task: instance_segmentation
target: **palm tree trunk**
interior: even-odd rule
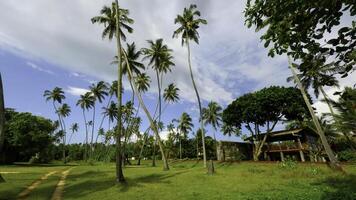
[[[329,108],[331,114],[336,124],[340,124],[340,121],[336,119],[334,110],[333,109],[327,95],[322,87],[320,86],[319,88],[322,93],[327,104]],[[351,149],[354,150],[355,150],[356,147],[353,145],[355,145],[354,143],[344,131],[341,131],[341,132],[344,136],[348,142]]]
[[[64,119],[62,116],[63,130],[63,137],[62,139],[63,147],[62,151],[63,149],[62,153],[63,159],[63,163],[66,164],[66,156],[65,152],[66,140],[66,129]]]
[[[179,143],[180,155],[180,159],[182,159],[182,149],[181,142],[181,138],[179,138]]]
[[[203,159],[204,167],[206,167],[206,157],[205,140],[205,136],[203,120],[202,113],[202,108],[199,94],[195,83],[193,74],[191,64],[191,55],[190,51],[189,40],[187,40],[186,43],[187,43],[188,55],[188,61],[190,73],[191,78],[194,89],[196,94],[199,107],[200,121],[200,126],[202,133],[202,143],[203,155]]]
[[[92,123],[93,121],[92,128],[91,138],[90,145],[90,157],[92,160],[93,154],[93,143],[94,135],[95,123],[95,119],[96,107],[94,102],[93,110],[93,114]]]
[[[290,57],[289,59],[289,66],[296,81],[299,88],[301,92],[305,102],[311,115],[313,121],[315,125],[321,140],[324,148],[328,156],[332,167],[336,169],[342,169],[338,162],[338,161],[329,145],[327,141],[324,133],[318,120],[310,103],[303,86],[302,85],[299,79],[299,78],[294,70],[294,68],[291,62]]]
[[[216,154],[216,160],[218,157],[218,150],[217,146],[216,133],[215,134],[216,129],[213,133],[214,141],[215,148]]]
[[[121,119],[122,111],[121,107],[122,105],[122,56],[120,34],[120,20],[119,22],[120,17],[118,0],[115,0],[116,6],[116,32],[117,46],[118,60],[119,58],[118,67],[118,98],[118,125],[116,137],[116,178],[117,182],[123,183],[126,182],[123,174],[122,167],[122,154],[121,143],[122,123],[122,117]]]
[[[139,103],[144,111],[150,123],[151,128],[154,132],[156,136],[159,147],[161,152],[163,163],[163,170],[169,170],[168,162],[167,161],[164,151],[163,145],[160,139],[159,132],[157,127],[153,119],[144,103],[141,95],[138,91],[136,84],[133,82],[135,92],[137,97],[138,97]],[[130,66],[128,65],[128,73],[129,71],[128,77],[129,81],[132,81],[132,72]],[[124,56],[125,59],[128,64],[127,58],[127,56],[123,50]]]
[[[85,113],[85,109],[83,107],[83,116],[85,124],[85,134],[86,132],[85,139],[84,154],[84,160],[87,161],[87,155],[88,157],[87,153],[88,139],[88,133],[87,122]]]
[[[100,130],[102,128],[104,120],[105,120],[106,116],[107,115],[103,115],[103,116],[100,123],[98,130]],[[109,106],[113,95],[110,95],[106,108],[106,110]],[[98,134],[95,141],[96,144],[98,140],[98,136],[99,136]]]
[[[199,159],[199,145],[198,134],[196,137],[196,143],[197,157],[197,162]]]
[[[4,128],[5,124],[5,109],[4,100],[3,89],[1,73],[0,74],[0,164],[4,156],[2,156],[3,151],[3,146],[5,138],[5,132]],[[3,182],[5,182],[4,178],[3,178],[0,173],[0,183]]]

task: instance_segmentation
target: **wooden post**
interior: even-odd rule
[[[281,160],[283,163],[284,159],[284,154],[283,154],[280,142],[278,142],[279,150],[280,148],[280,154]]]
[[[304,153],[303,152],[303,148],[299,137],[298,136],[297,140],[299,148],[299,152],[300,156],[302,162],[305,162]]]
[[[213,175],[215,172],[214,165],[212,160],[211,159],[208,165],[208,175]]]

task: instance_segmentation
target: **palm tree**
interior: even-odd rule
[[[127,24],[133,24],[134,20],[128,17],[130,11],[126,9],[120,9],[119,6],[118,0],[115,0],[112,4],[111,8],[106,6],[103,7],[101,11],[101,16],[94,17],[91,19],[92,23],[97,23],[104,24],[105,28],[102,35],[104,39],[107,35],[111,41],[115,33],[117,45],[117,57],[120,58],[118,65],[118,96],[117,94],[118,100],[118,116],[122,116],[121,115],[122,97],[122,54],[121,39],[125,40],[126,38],[125,33],[124,35],[123,29],[127,30],[130,34],[134,30]],[[122,170],[122,159],[121,140],[120,140],[122,132],[122,121],[121,117],[118,117],[118,125],[116,137],[117,148],[116,161],[116,175],[117,181],[122,183],[126,181],[125,180]]]
[[[221,118],[222,116],[222,109],[220,105],[218,103],[211,101],[208,105],[208,107],[207,108],[203,108],[203,117],[205,125],[210,124],[214,129],[215,130],[213,134],[214,139],[215,143],[216,157],[218,156],[217,143],[215,132],[216,132],[218,127],[220,127],[220,124],[222,120]]]
[[[71,133],[70,137],[68,143],[68,145],[71,141],[72,137],[75,132],[78,132],[79,127],[78,123],[73,123],[73,125],[72,123],[70,127]]]
[[[88,126],[85,113],[85,110],[88,110],[93,107],[95,103],[95,99],[91,92],[88,92],[83,95],[80,95],[80,99],[78,100],[76,104],[77,106],[79,105],[82,109],[82,111],[83,115],[86,134],[85,141],[85,152],[84,157],[86,161],[88,156],[87,152],[88,140]]]
[[[302,73],[297,74],[303,86],[307,91],[311,86],[317,99],[319,97],[319,93],[321,92],[332,116],[336,124],[341,124],[341,121],[338,121],[335,116],[336,116],[330,99],[323,88],[324,86],[335,87],[339,87],[338,80],[334,76],[335,73],[339,72],[340,68],[334,66],[330,64],[326,65],[320,65],[318,62],[318,58],[313,63],[307,66],[301,65],[298,67],[301,69]],[[341,132],[350,144],[352,144],[351,140],[345,132],[341,131]],[[293,76],[287,78],[287,82],[294,80]]]
[[[148,42],[150,47],[148,48],[143,48],[142,50],[145,56],[144,59],[149,59],[149,63],[155,71],[156,73],[158,92],[158,107],[159,113],[158,118],[158,122],[161,122],[162,107],[162,103],[161,99],[162,97],[161,93],[162,79],[163,74],[169,72],[167,71],[171,71],[171,67],[175,64],[171,61],[173,57],[169,54],[173,51],[169,49],[167,45],[163,43],[163,39],[161,38],[154,41],[150,40],[146,41]],[[153,152],[155,153],[155,143]],[[155,166],[155,163],[153,159],[153,166]],[[155,157],[155,155],[152,156]]]
[[[330,100],[330,102],[335,108],[338,112],[338,114],[334,115],[335,119],[335,121],[334,125],[336,129],[344,133],[349,144],[351,148],[351,149],[355,150],[356,146],[355,142],[350,139],[349,135],[352,133],[356,133],[356,89],[354,88],[346,87],[344,91],[340,94],[340,97],[338,101],[337,101]],[[338,122],[343,122],[341,123],[336,123]]]
[[[179,131],[177,134],[178,134],[179,143],[180,149],[180,159],[182,159],[182,154],[181,141],[183,138],[187,138],[188,133],[192,130],[193,126],[192,121],[192,117],[191,119],[190,115],[185,112],[183,112],[179,120],[177,121],[179,122],[177,127]]]
[[[195,18],[195,16],[200,17],[200,13],[197,9],[196,10],[197,6],[193,4],[188,8],[184,8],[183,15],[177,15],[174,22],[176,25],[177,23],[181,26],[176,30],[174,32],[173,37],[178,37],[180,34],[182,38],[182,46],[186,44],[188,51],[188,63],[192,82],[197,98],[199,108],[200,116],[200,127],[202,131],[203,129],[202,139],[203,153],[204,163],[204,167],[206,167],[206,158],[205,141],[204,124],[202,118],[202,108],[199,94],[195,83],[193,74],[192,70],[191,61],[189,41],[192,40],[198,44],[199,44],[199,36],[198,29],[200,26],[200,24],[207,24],[207,20],[199,18]]]
[[[139,103],[146,115],[150,123],[150,126],[154,133],[156,138],[161,152],[163,163],[163,170],[169,170],[169,168],[168,163],[166,158],[162,141],[160,139],[158,128],[155,123],[153,118],[145,105],[140,92],[138,90],[137,86],[135,82],[133,82],[134,89],[134,91],[136,95],[138,98]],[[128,77],[129,81],[133,81],[133,74],[129,65],[128,70]],[[127,57],[125,54],[124,58],[127,59]],[[126,53],[124,52],[123,52],[124,54]]]
[[[103,115],[108,117],[108,122],[109,122],[108,126],[108,130],[110,130],[110,123],[114,121],[116,118],[117,120],[117,107],[116,105],[112,100],[109,106],[110,107],[103,107],[103,111],[104,109]]]
[[[45,90],[43,95],[46,99],[46,101],[48,101],[52,100],[53,108],[54,106],[55,113],[57,113],[59,123],[61,127],[62,130],[63,128],[62,121],[60,115],[58,114],[58,110],[56,104],[56,103],[61,104],[62,102],[65,98],[64,92],[63,92],[62,88],[56,87],[51,91],[49,90]]]
[[[140,75],[139,73],[135,79],[135,82],[137,86],[139,92],[146,92],[150,86],[151,79],[150,78],[146,73],[140,73]]]
[[[107,89],[108,91],[108,87],[104,81],[100,81],[96,84],[93,84],[89,87],[92,94],[95,99],[93,109],[93,114],[92,123],[93,121],[92,129],[90,145],[91,147],[91,155],[93,152],[93,142],[94,136],[95,122],[96,100],[98,100],[100,104],[102,102],[108,94]]]
[[[61,118],[63,127],[62,131],[63,133],[62,139],[63,147],[63,162],[66,163],[65,149],[66,141],[66,128],[64,118],[69,116],[71,111],[70,106],[68,104],[64,103],[63,105],[58,108],[57,113]]]
[[[176,87],[174,83],[170,83],[172,84],[169,84],[167,88],[164,89],[164,91],[163,96],[165,101],[168,102],[175,102],[179,100],[179,96],[178,94],[179,88]]]
[[[135,76],[139,75],[142,72],[139,70],[144,70],[145,68],[145,66],[140,62],[138,60],[140,57],[142,53],[139,49],[137,52],[135,43],[134,42],[131,44],[127,44],[126,53],[128,57],[128,61]],[[127,64],[125,60],[123,58],[122,63],[122,71],[123,75],[126,75],[127,73]],[[115,60],[111,63],[113,64],[117,64],[118,62],[117,56],[115,56]],[[132,94],[132,100],[130,101],[134,102],[134,94]],[[133,92],[133,87],[131,83],[130,84],[132,90]]]
[[[312,107],[310,103],[306,92],[303,85],[302,84],[294,69],[295,69],[295,64],[291,62],[291,60],[289,57],[289,67],[291,70],[297,85],[299,88],[302,94],[304,100],[308,108],[310,114],[312,118],[314,124],[320,137],[322,144],[329,159],[332,167],[339,170],[342,169],[338,162],[338,161],[333,152],[330,146],[327,141],[326,137],[318,119],[317,118]]]

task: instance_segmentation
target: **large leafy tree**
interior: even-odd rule
[[[272,86],[256,92],[246,94],[238,98],[230,104],[227,107],[223,112],[222,118],[225,125],[239,130],[244,125],[249,131],[253,139],[254,150],[253,154],[254,160],[258,160],[259,156],[267,138],[279,121],[284,120],[302,120],[307,117],[309,117],[307,108],[304,103],[303,98],[298,89],[292,87],[288,88],[276,86]],[[262,127],[266,130],[266,134],[264,136],[260,136]]]
[[[55,140],[55,136],[54,133],[56,128],[53,124],[51,120],[43,118],[44,117],[35,116],[30,113],[21,113],[17,112],[13,109],[6,108],[5,113],[5,128],[6,134],[4,146],[5,155],[6,160],[10,161],[27,162],[30,158],[34,156],[38,157],[38,162],[48,162],[52,159],[51,155],[50,150]]]
[[[287,0],[282,2],[277,0],[248,0],[246,6],[245,11],[246,23],[248,27],[255,27],[256,31],[265,30],[261,38],[265,43],[264,46],[269,48],[269,55],[282,54],[286,53],[301,63],[299,70],[307,70],[311,63],[317,61],[322,65],[326,65],[331,64],[339,66],[341,68],[340,72],[345,76],[351,71],[355,69],[356,57],[356,21],[354,20],[345,26],[340,26],[341,21],[344,16],[348,16],[352,17],[356,15],[356,4],[352,1],[334,1],[316,0],[312,1],[304,0],[299,1]],[[337,33],[331,35],[330,33]]]
[[[214,129],[215,130],[213,134],[214,140],[215,140],[216,156],[218,155],[217,148],[217,144],[216,135],[215,133],[220,126],[222,119],[221,120],[222,112],[222,107],[216,102],[211,101],[208,105],[207,108],[203,108],[203,117],[205,125],[210,124]]]
[[[95,103],[95,99],[91,92],[88,92],[83,95],[80,95],[80,97],[76,104],[78,107],[78,105],[81,107],[84,120],[85,132],[85,148],[84,159],[87,160],[88,156],[88,125],[86,116],[85,111],[86,111],[93,107]]]
[[[90,20],[94,23],[104,24],[104,30],[102,34],[103,38],[108,37],[110,41],[115,34],[116,39],[117,53],[117,58],[120,58],[118,64],[118,84],[117,91],[118,103],[118,116],[122,115],[121,111],[122,101],[122,77],[123,73],[122,64],[122,50],[121,39],[125,40],[126,37],[123,31],[125,30],[132,34],[133,30],[129,25],[134,23],[134,20],[128,17],[129,13],[129,10],[119,8],[118,0],[115,0],[112,4],[111,8],[105,5],[100,12],[102,15],[94,17]],[[117,148],[116,157],[116,177],[117,181],[122,183],[126,182],[122,170],[122,157],[121,140],[120,140],[122,133],[122,121],[120,117],[118,119],[116,139]]]
[[[174,31],[173,37],[177,37],[181,35],[182,42],[182,46],[186,44],[188,51],[188,64],[191,78],[195,93],[196,93],[199,108],[200,116],[200,129],[204,130],[204,126],[202,115],[202,107],[200,98],[194,78],[191,63],[190,41],[192,40],[198,44],[199,44],[199,35],[198,30],[201,24],[207,24],[207,20],[200,18],[200,13],[197,9],[196,5],[192,4],[188,8],[184,8],[183,14],[176,17],[174,23],[181,25],[178,29]],[[205,135],[203,130],[203,135],[202,140],[203,151],[204,167],[206,167],[206,162],[205,139]]]

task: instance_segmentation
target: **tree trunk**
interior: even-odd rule
[[[204,167],[206,167],[206,157],[205,140],[205,135],[203,119],[202,114],[202,108],[199,94],[195,83],[194,76],[192,71],[191,62],[191,56],[189,43],[188,39],[186,42],[188,50],[188,61],[190,73],[191,78],[192,82],[197,98],[199,108],[200,122],[200,126],[202,133],[202,143],[203,155],[203,159]]]
[[[182,159],[182,149],[181,142],[181,138],[179,138],[179,142],[180,154],[180,159]]]
[[[88,158],[87,152],[88,154],[87,150],[88,142],[88,133],[87,122],[85,113],[85,109],[83,107],[83,116],[85,124],[85,132],[86,130],[85,134],[86,132],[85,141],[84,152],[85,150],[84,155],[84,160],[87,161],[87,156]]]
[[[0,74],[0,158],[5,156],[2,156],[3,152],[3,148],[5,137],[5,132],[4,128],[5,124],[5,111],[4,100],[3,89],[1,73]],[[0,183],[5,181],[1,175],[0,173]],[[2,161],[1,159],[0,161]]]
[[[123,174],[122,167],[122,154],[121,143],[122,123],[122,108],[121,110],[122,104],[122,56],[120,36],[120,20],[119,22],[120,16],[118,0],[115,0],[116,6],[116,32],[117,46],[118,60],[119,58],[118,67],[118,98],[118,124],[116,138],[116,178],[117,182],[123,183],[126,182]]]
[[[321,140],[324,148],[329,158],[331,166],[336,169],[342,169],[338,162],[338,161],[330,147],[330,146],[328,143],[324,133],[318,120],[316,116],[310,103],[305,90],[299,79],[299,78],[294,70],[294,68],[291,62],[290,57],[289,60],[289,66],[296,81],[299,88],[301,92],[305,102],[311,115],[313,121],[315,125]]]
[[[216,158],[218,161],[218,154],[219,154],[217,146],[216,133],[215,134],[216,128],[214,132],[213,131],[214,142],[216,154]]]
[[[93,152],[94,154],[93,149],[93,143],[94,137],[95,121],[95,115],[96,107],[94,102],[93,110],[93,114],[92,123],[93,121],[92,128],[91,138],[90,145],[90,159],[94,158],[93,157]]]
[[[139,93],[136,85],[134,81],[133,83],[135,92],[140,104],[146,115],[150,123],[151,129],[155,133],[158,144],[161,152],[163,163],[163,170],[169,170],[168,162],[167,162],[162,142],[161,142],[158,129],[153,119],[143,101],[141,94]],[[128,65],[128,77],[129,81],[132,81],[132,72],[130,66]],[[127,63],[127,56],[123,50],[123,52]]]
[[[331,114],[333,118],[335,123],[338,124],[340,124],[340,121],[336,119],[334,111],[328,98],[327,95],[322,87],[319,87],[320,91],[321,91],[328,106]],[[350,138],[344,131],[341,131],[341,132],[344,136],[348,142],[351,149],[354,150],[356,149],[355,144]]]

